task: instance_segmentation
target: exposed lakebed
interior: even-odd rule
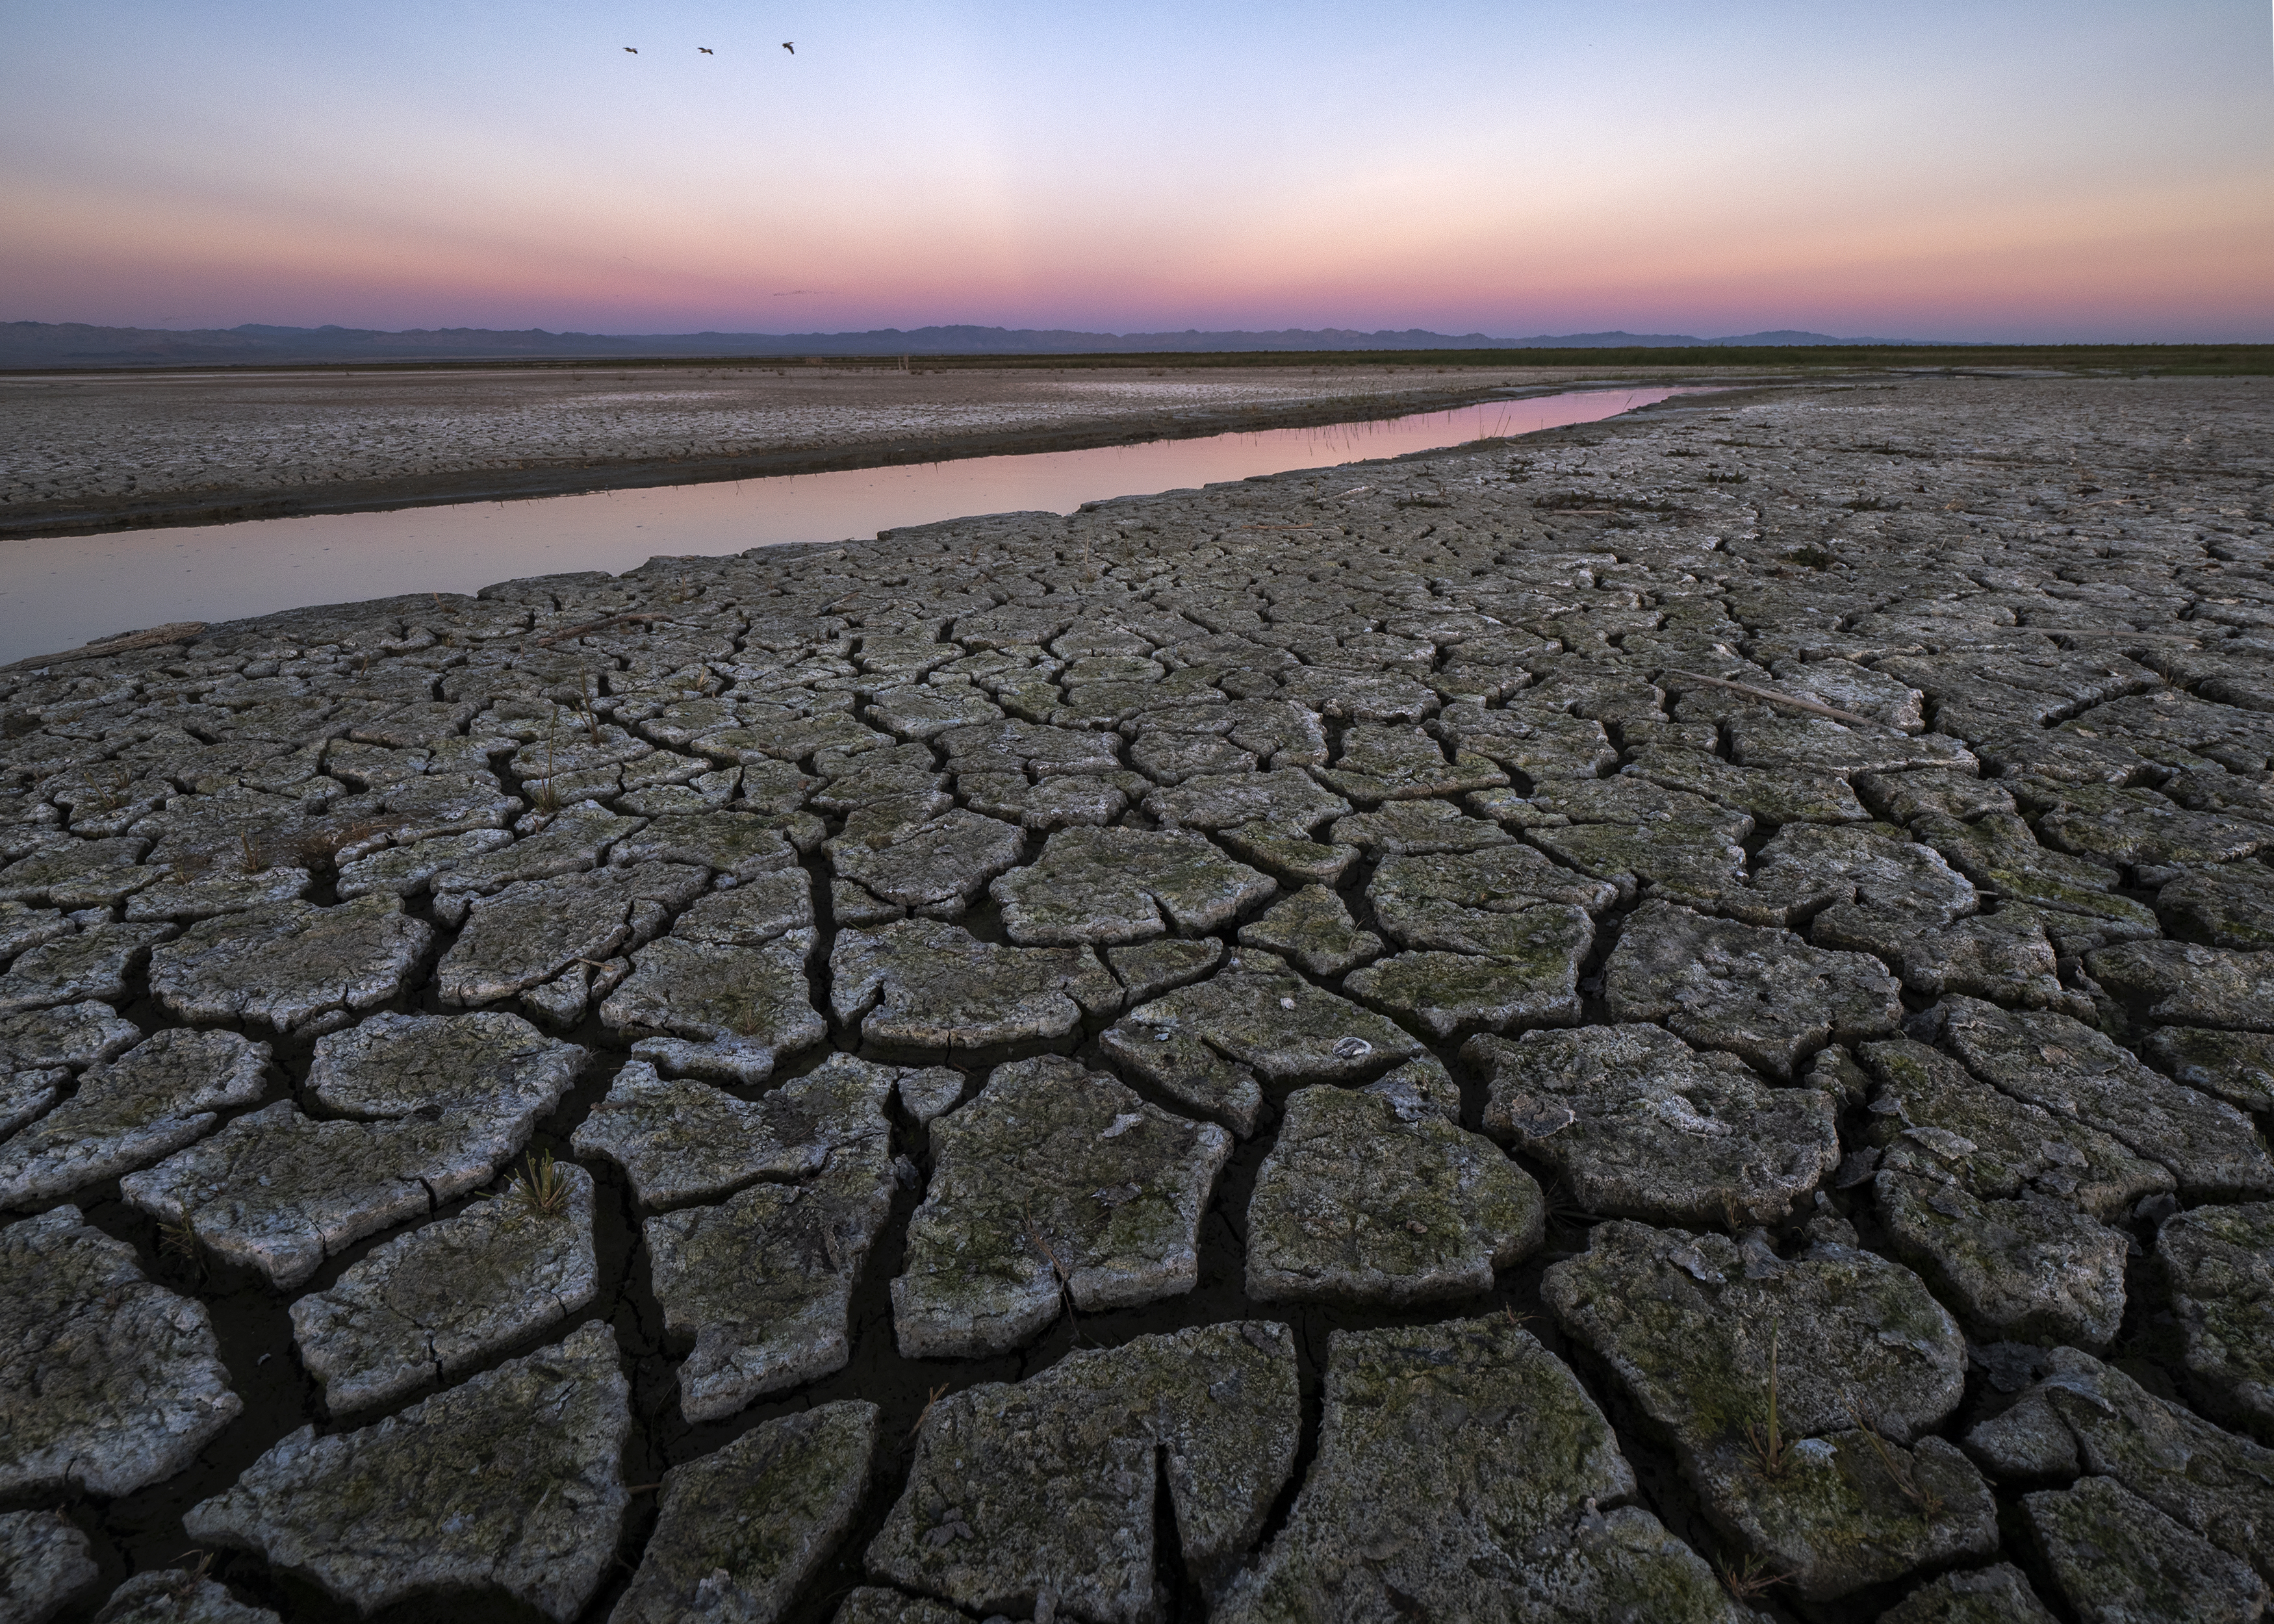
[[[1669,403],[1629,419],[1392,463],[781,548],[285,613],[5,678],[0,1183],[0,1540],[79,1620],[124,1582],[139,1616],[387,1620],[1590,1619],[2261,1618],[2274,1494],[2267,1317],[2274,1058],[2274,590],[2266,421],[2248,384],[1910,382]]]

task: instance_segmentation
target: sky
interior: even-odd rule
[[[0,319],[150,326],[537,327],[604,333],[834,331],[953,323],[1104,330],[1409,327],[1503,336],[1615,329],[1714,335],[1788,327],[1845,335],[2013,341],[2274,341],[2274,33],[2266,0],[1914,1],[1495,0],[1494,4],[992,2],[366,0],[0,0]]]

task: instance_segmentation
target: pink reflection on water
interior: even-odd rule
[[[1403,454],[1609,417],[1694,387],[1580,390],[1384,420],[757,480],[646,488],[502,503],[461,504],[0,544],[0,662],[63,650],[119,631],[181,620],[223,621],[297,606],[422,591],[468,592],[513,577],[583,570],[623,571],[659,554],[722,554],[773,544],[870,538],[881,530],[974,514],[1021,510],[1070,512],[1088,501]]]

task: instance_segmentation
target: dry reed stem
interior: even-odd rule
[[[1698,682],[1734,691],[1766,703],[1787,707],[1849,723],[1871,726],[1886,726],[1875,718],[1735,681],[1691,673],[1668,671],[1661,675],[1683,680]]]
[[[1901,1494],[1918,1510],[1923,1518],[1931,1521],[1940,1515],[1946,1507],[1940,1497],[1918,1481],[1915,1462],[1900,1457],[1867,1414],[1863,1402],[1853,1392],[1845,1395],[1845,1404],[1856,1430],[1862,1432],[1877,1455],[1881,1464]]]
[[[1758,1423],[1747,1423],[1743,1433],[1763,1477],[1772,1481],[1781,1479],[1790,1468],[1790,1451],[1782,1435],[1779,1396],[1778,1329],[1773,1325],[1769,1365],[1768,1403],[1766,1427]]]

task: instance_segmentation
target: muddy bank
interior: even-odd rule
[[[0,489],[0,537],[51,536],[762,477],[1354,422],[1460,406],[1554,383],[1547,372],[1465,369],[1163,370],[1156,376],[1067,372],[900,372],[791,365],[777,369],[712,368],[468,372],[0,379],[0,422],[14,451]]]

